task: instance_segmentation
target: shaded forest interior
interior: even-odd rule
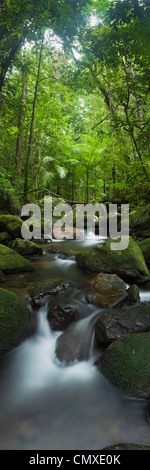
[[[0,183],[1,201],[0,210],[4,210],[8,200],[15,208],[20,208],[25,201],[38,202],[44,194],[56,194],[69,201],[84,202],[112,202],[118,200],[129,203],[131,209],[146,202],[150,202],[150,162],[149,158],[150,142],[149,132],[150,114],[150,1],[126,0],[106,1],[96,0],[67,0],[57,2],[53,0],[8,1],[2,0],[0,8],[1,39],[0,52],[0,134]]]

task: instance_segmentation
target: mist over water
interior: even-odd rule
[[[65,278],[75,283],[73,289],[66,291],[62,298],[71,304],[78,306],[81,318],[72,325],[82,348],[85,337],[88,338],[88,358],[80,362],[76,360],[68,364],[59,362],[55,353],[57,339],[63,332],[52,332],[47,319],[47,305],[37,310],[37,328],[35,334],[1,360],[1,386],[0,399],[1,407],[0,416],[1,420],[0,449],[14,449],[77,450],[102,449],[107,446],[123,442],[150,445],[150,436],[149,425],[146,419],[146,411],[147,403],[143,400],[131,400],[110,384],[94,365],[95,358],[103,352],[95,348],[93,335],[95,321],[101,309],[86,303],[85,294],[80,283],[81,273],[78,269],[74,260],[61,259],[56,255],[45,255],[44,260],[37,260],[38,269],[31,275],[37,281],[39,270],[41,279],[46,269],[46,275],[53,278],[53,282],[61,278],[60,272],[64,274]],[[16,288],[9,278],[12,290],[21,289],[20,283],[21,279],[16,277]],[[25,274],[23,280],[25,284],[29,279],[29,274]],[[145,291],[145,297],[150,294]]]

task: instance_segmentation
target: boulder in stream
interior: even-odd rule
[[[38,244],[28,240],[16,238],[13,242],[11,246],[12,249],[18,253],[23,256],[28,256],[41,255],[43,251],[42,246],[39,246]]]
[[[9,351],[16,346],[33,332],[33,327],[32,322],[31,315],[26,305],[22,299],[18,296],[16,294],[12,293],[0,288],[0,353],[1,355]]]
[[[5,274],[9,274],[21,272],[28,272],[33,270],[33,267],[30,262],[10,248],[3,245],[0,245],[0,270]]]
[[[72,305],[65,304],[62,302],[57,303],[55,300],[50,306],[48,312],[48,319],[51,329],[55,331],[65,331],[68,326],[74,319],[77,312],[75,307]]]
[[[150,268],[150,238],[146,238],[146,239],[139,242],[138,244],[142,252],[146,263],[149,268]]]
[[[131,220],[134,231],[138,237],[146,238],[150,237],[150,204],[147,204],[147,205],[139,207],[131,216]]]
[[[92,279],[91,284],[92,288],[91,289],[87,295],[87,300],[91,303],[98,305],[105,308],[108,307],[113,307],[124,302],[127,298],[126,287],[126,285],[123,280],[119,278],[116,274],[112,274],[100,273]]]
[[[103,344],[107,345],[120,338],[129,334],[134,333],[150,331],[150,305],[140,303],[139,305],[127,308],[121,309],[114,309],[104,312],[98,319],[95,325],[95,339],[98,344]]]
[[[76,260],[79,267],[86,270],[90,271],[110,273],[114,273],[121,277],[125,282],[141,284],[150,280],[150,274],[147,266],[145,262],[144,257],[140,248],[136,242],[129,236],[129,244],[127,248],[123,250],[111,250],[111,245],[112,241],[118,243],[118,240],[108,240],[105,242],[89,248],[76,255]]]
[[[150,399],[150,366],[149,368],[150,360],[150,332],[146,332],[137,334],[136,333],[125,336],[115,341],[107,347],[101,357],[95,362],[98,368],[110,382],[128,396],[145,399]]]
[[[0,232],[6,232],[10,235],[12,239],[14,239],[18,237],[21,238],[21,229],[23,222],[19,217],[12,215],[7,214],[4,214],[0,215]]]

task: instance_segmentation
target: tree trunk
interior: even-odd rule
[[[0,80],[0,92],[1,92],[4,82],[6,74],[11,66],[13,58],[23,42],[24,38],[18,39],[18,35],[13,38],[12,39],[12,48],[8,56],[6,54],[6,59],[2,61],[1,65]]]
[[[16,145],[16,157],[17,171],[17,175],[20,176],[21,176],[21,156],[22,140],[23,122],[23,107],[25,102],[26,94],[26,78],[25,74],[23,74],[22,79],[22,92],[20,104],[20,109],[18,127],[18,135]]]
[[[40,72],[41,64],[42,57],[43,43],[44,38],[42,38],[41,46],[40,51],[38,69],[36,83],[35,87],[34,98],[33,102],[32,113],[30,129],[30,134],[29,138],[27,155],[26,159],[25,170],[24,191],[25,199],[28,189],[28,181],[29,165],[31,150],[32,140],[33,132],[34,118],[35,114],[35,110],[37,94],[38,87],[39,81]]]

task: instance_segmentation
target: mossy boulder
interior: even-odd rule
[[[21,227],[23,222],[19,217],[11,215],[5,214],[1,215],[0,216],[0,232],[6,232],[14,239],[18,237],[22,238],[21,237]]]
[[[131,215],[131,219],[132,225],[137,236],[140,236],[144,238],[150,237],[150,204],[148,204],[139,208],[132,214]]]
[[[1,232],[0,235],[0,244],[8,245],[11,239],[11,236],[7,233],[9,232]]]
[[[144,332],[146,333],[133,334],[125,336],[115,341],[107,347],[105,351],[97,362],[96,361],[97,366],[107,379],[128,396],[146,399],[150,399],[150,332]]]
[[[5,274],[9,274],[17,272],[28,272],[33,270],[31,263],[20,255],[10,248],[3,245],[0,245],[0,270]]]
[[[142,252],[146,263],[149,268],[150,266],[150,238],[147,238],[147,239],[140,241],[138,244]]]
[[[139,305],[128,308],[120,309],[116,309],[108,310],[101,314],[98,319],[95,326],[95,339],[98,344],[103,344],[107,345],[120,338],[126,335],[133,333],[145,332],[150,331],[150,305],[140,303]]]
[[[42,251],[42,247],[38,245],[38,244],[28,240],[16,238],[13,242],[11,248],[18,253],[23,256],[28,256],[41,255],[43,250]]]
[[[0,288],[0,353],[1,355],[9,351],[16,346],[23,340],[33,332],[31,324],[32,324],[31,315],[26,305],[22,299],[15,294],[9,292],[5,290]]]
[[[118,240],[108,240],[105,242],[89,248],[77,254],[76,259],[77,263],[79,267],[86,270],[93,271],[109,273],[114,273],[118,275],[122,279],[127,282],[139,284],[150,280],[150,274],[148,268],[146,264],[141,250],[136,242],[129,236],[129,244],[127,248],[123,250],[111,250],[111,243],[118,243]]]
[[[133,284],[128,288],[127,288],[126,292],[128,296],[128,302],[134,303],[139,301],[140,299],[140,293],[139,286],[135,284]]]

